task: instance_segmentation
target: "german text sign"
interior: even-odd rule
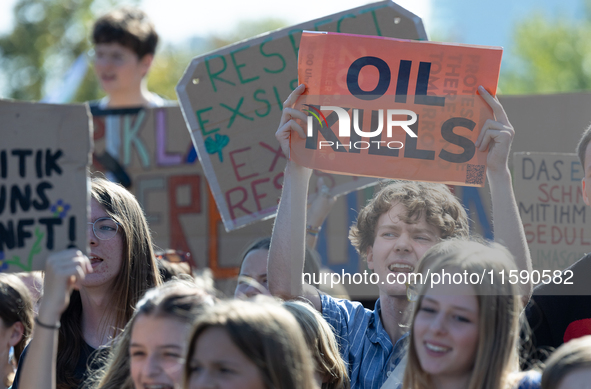
[[[481,97],[477,95],[477,87],[482,84],[493,96],[496,92],[502,52],[502,48],[421,42],[333,33],[303,32],[300,45],[298,69],[299,82],[307,85],[306,93],[299,103],[299,108],[309,116],[304,126],[307,138],[292,137],[291,157],[301,165],[333,173],[439,182],[456,185],[484,186],[487,153],[476,150],[475,142],[485,121],[493,118],[492,111]]]
[[[411,39],[427,39],[421,19],[390,1],[384,1],[349,10],[254,38],[193,59],[177,87],[178,97],[207,179],[215,198],[226,230],[233,230],[251,223],[274,216],[280,191],[285,158],[274,137],[282,112],[282,103],[297,85],[297,57],[302,29],[355,33]],[[330,187],[333,195],[343,194],[375,182],[366,178],[334,177],[330,181],[336,185]]]
[[[0,219],[0,271],[16,272],[44,269],[45,258],[53,252],[72,247],[85,251],[87,246],[87,216],[89,199],[87,170],[90,163],[91,147],[90,118],[87,105],[53,105],[18,102],[0,101]]]
[[[589,207],[584,203],[581,182],[585,174],[576,154],[519,152],[514,154],[515,178],[515,192],[521,218],[530,250],[534,269],[541,270],[561,270],[573,264],[591,250],[591,229],[588,222]]]

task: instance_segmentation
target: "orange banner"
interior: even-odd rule
[[[494,96],[496,90],[503,48],[413,41],[335,33],[303,32],[300,44],[298,68],[299,82],[307,85],[306,93],[298,102],[298,108],[309,116],[304,128],[306,139],[294,136],[291,141],[291,158],[303,166],[333,173],[437,182],[468,186],[483,186],[485,181],[487,153],[478,151],[474,145],[485,121],[494,118],[491,109],[477,93],[478,86],[482,85]]]

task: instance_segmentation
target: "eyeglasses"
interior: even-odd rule
[[[107,217],[103,217],[105,218],[100,218],[94,221],[93,223],[89,222],[87,223],[92,225],[93,232],[96,238],[100,240],[108,240],[112,238],[117,234],[118,230],[119,224],[112,219]]]
[[[128,53],[121,52],[117,50],[92,49],[87,52],[87,57],[91,63],[95,63],[99,62],[104,64],[109,63],[113,64],[115,66],[120,66],[124,64],[129,61],[132,56],[128,55]]]

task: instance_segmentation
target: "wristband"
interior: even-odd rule
[[[317,236],[320,231],[322,227],[320,226],[316,227],[309,225],[307,225],[306,228],[307,233],[311,235],[312,236]]]
[[[38,316],[35,316],[34,320],[36,324],[40,326],[41,327],[48,329],[56,330],[60,329],[61,325],[62,324],[58,321],[59,322],[55,325],[51,325],[43,323],[38,319]]]

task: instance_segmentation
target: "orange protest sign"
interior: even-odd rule
[[[503,48],[422,42],[336,33],[304,32],[301,38],[298,67],[299,82],[308,86],[297,108],[307,113],[308,119],[304,126],[306,140],[294,135],[291,140],[291,158],[301,165],[328,172],[355,175],[427,181],[469,186],[484,186],[487,153],[478,151],[474,145],[485,120],[494,118],[491,109],[477,93],[479,84],[495,95]]]

